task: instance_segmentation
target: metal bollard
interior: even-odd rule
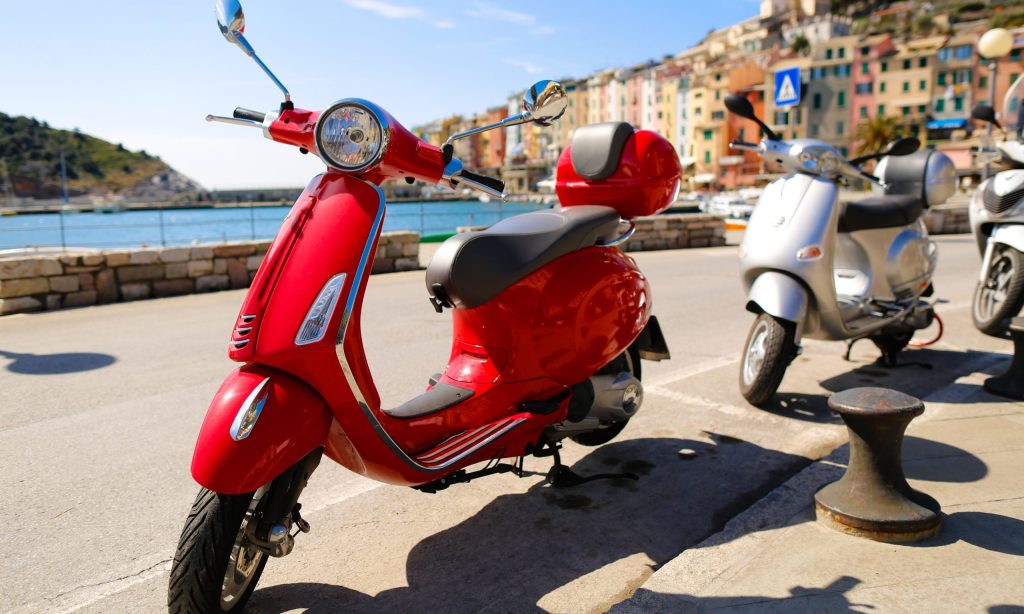
[[[986,379],[983,385],[985,390],[995,394],[1017,400],[1024,400],[1024,317],[1012,318],[1009,329],[1014,345],[1014,353],[1012,362],[1009,368],[1004,374]]]
[[[815,494],[816,517],[819,522],[842,532],[879,541],[895,543],[918,541],[936,535],[941,525],[940,505],[933,498],[910,487],[904,476],[901,460],[901,449],[905,431],[911,420],[924,412],[924,404],[914,397],[888,389],[864,387],[847,390],[833,395],[829,400],[829,407],[838,413],[847,425],[850,442],[850,458],[847,470],[841,479],[823,488]]]

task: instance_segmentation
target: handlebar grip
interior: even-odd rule
[[[459,175],[460,176],[488,187],[500,193],[504,193],[505,189],[505,182],[500,179],[495,178],[475,173],[464,169]]]
[[[233,117],[239,119],[243,119],[255,121],[262,123],[266,119],[266,114],[264,113],[240,107],[237,107],[233,113]]]

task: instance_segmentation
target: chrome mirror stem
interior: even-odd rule
[[[498,122],[483,126],[478,127],[459,133],[452,135],[445,141],[445,145],[450,144],[457,140],[479,133],[499,128],[505,128],[526,123],[531,120],[531,115],[525,112],[512,116],[508,117]]]
[[[284,96],[285,102],[291,102],[290,92],[283,84],[262,61],[255,52],[252,46],[250,45],[241,32],[233,32],[234,42],[250,57],[254,60],[257,64],[282,92]]]

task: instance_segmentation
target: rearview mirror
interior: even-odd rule
[[[568,99],[565,91],[559,82],[549,80],[543,80],[536,83],[525,92],[522,102],[522,107],[528,120],[543,126],[547,126],[558,120],[564,113],[568,105]]]
[[[902,156],[912,154],[918,150],[921,144],[918,138],[912,137],[900,138],[892,142],[885,151],[884,155],[889,156]]]
[[[995,111],[990,105],[982,104],[978,104],[973,109],[971,113],[972,118],[992,124],[998,128],[1003,129],[997,119]]]
[[[733,114],[752,121],[756,123],[764,132],[768,139],[773,140],[780,140],[778,135],[771,130],[761,119],[757,117],[755,110],[752,104],[746,97],[736,94],[730,94],[725,97],[724,103],[727,109]]]
[[[242,8],[238,0],[217,0],[215,7],[219,29],[224,37],[230,42],[236,44],[248,53],[252,50],[247,44],[242,44],[239,37],[244,32],[245,26],[245,20]],[[240,39],[244,41],[244,36]]]

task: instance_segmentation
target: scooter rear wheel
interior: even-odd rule
[[[1003,338],[1008,332],[1006,322],[1019,313],[1024,302],[1024,254],[1010,247],[1001,247],[993,255],[989,268],[985,273],[984,281],[979,283],[974,294],[972,310],[972,318],[977,329],[986,334]]]
[[[771,400],[780,385],[788,365],[796,355],[795,332],[795,324],[778,319],[766,313],[761,313],[754,322],[748,335],[740,367],[739,380],[741,394],[747,401],[756,406],[761,406]]]
[[[267,562],[268,555],[249,544],[244,532],[260,501],[262,492],[234,495],[226,495],[202,489],[197,496],[182,533],[171,569],[168,594],[168,609],[173,614],[241,611],[255,588]]]

